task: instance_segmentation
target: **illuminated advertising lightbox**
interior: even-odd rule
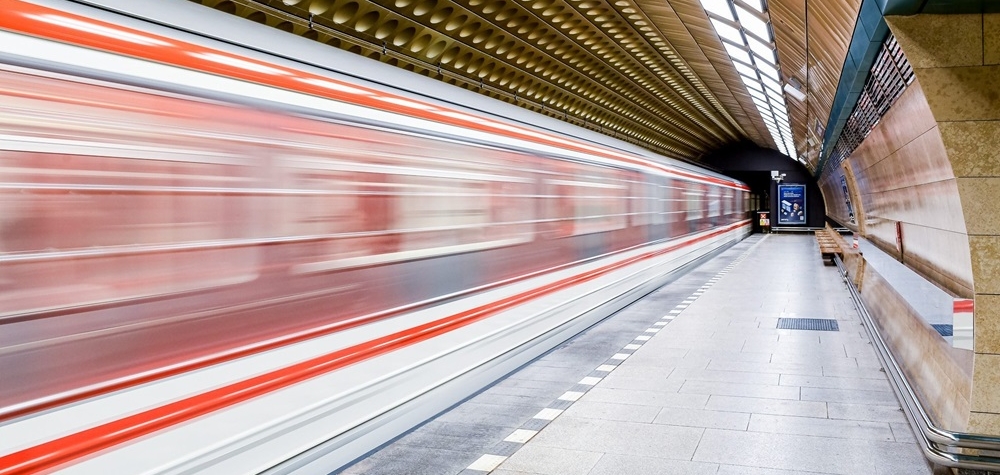
[[[791,225],[806,224],[806,194],[805,185],[799,184],[778,184],[778,199],[779,203],[778,218],[778,223]]]

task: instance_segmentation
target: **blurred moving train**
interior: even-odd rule
[[[673,270],[740,239],[749,232],[744,184],[463,91],[451,92],[452,103],[411,92],[450,87],[186,2],[118,1],[0,0],[0,375],[0,473],[60,468],[109,473],[145,456],[154,471],[329,471],[464,397],[660,285]],[[226,439],[244,430],[243,442],[172,444],[162,465],[140,451],[184,425]],[[265,399],[275,413],[252,429],[235,429],[212,418]],[[326,416],[356,418],[285,446],[275,440],[309,431],[299,407],[322,408]],[[310,381],[326,385],[309,391],[325,403],[278,397]],[[181,413],[172,422],[141,430],[149,410]],[[382,84],[351,77],[357,64],[379,71]],[[406,418],[401,411],[423,394],[425,410]],[[272,447],[259,462],[244,447]],[[242,396],[248,381],[272,386]],[[288,376],[306,361],[322,366]],[[406,84],[410,92],[383,83]],[[115,453],[135,453],[115,462]]]

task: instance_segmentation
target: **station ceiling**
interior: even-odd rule
[[[191,0],[201,4],[394,65],[628,141],[668,156],[695,162],[708,153],[733,143],[752,142],[764,148],[780,149],[753,100],[701,0]],[[783,91],[795,151],[808,168],[813,169],[862,0],[815,1],[797,0],[727,0],[739,8],[763,7],[762,19],[769,20],[783,87],[787,82],[806,94],[802,101]]]

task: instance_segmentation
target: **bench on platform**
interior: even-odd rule
[[[843,237],[829,226],[825,228],[814,232],[815,234],[821,255],[826,265],[834,265],[834,257],[838,256],[843,260],[844,254],[849,247]]]

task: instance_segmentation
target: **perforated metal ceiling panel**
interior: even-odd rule
[[[699,0],[204,0],[192,1],[432,77],[635,143],[667,156],[692,160],[725,144],[748,140],[770,149],[776,146]],[[790,64],[802,64],[805,46],[794,40],[804,0],[772,0],[767,6],[782,23],[773,25],[779,56],[799,54]],[[804,144],[805,114],[789,101],[795,142]],[[816,109],[828,101],[817,101]],[[810,118],[829,115],[813,113]]]

